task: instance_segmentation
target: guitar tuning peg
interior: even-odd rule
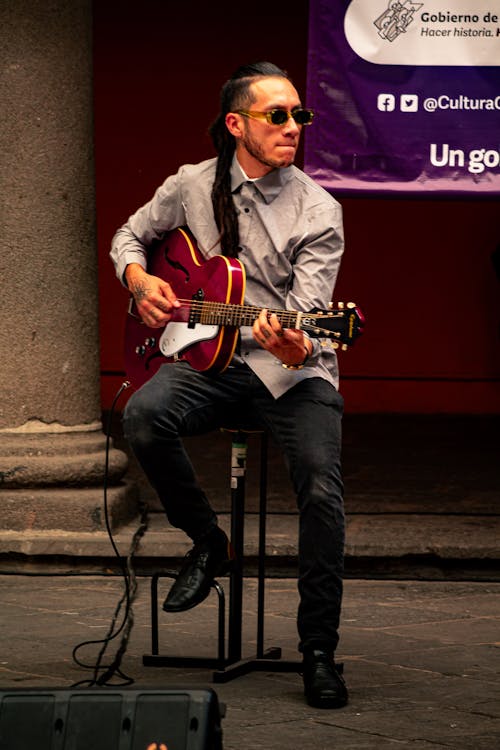
[[[334,349],[338,349],[339,347],[339,343],[337,341],[333,341],[335,342],[332,342],[332,346]]]
[[[333,310],[334,305],[333,301],[330,301],[328,305],[328,309],[331,310]]]
[[[344,303],[342,302],[338,302],[337,305],[338,309],[344,309]]]
[[[341,347],[342,351],[347,351],[348,348],[347,344],[343,344]]]

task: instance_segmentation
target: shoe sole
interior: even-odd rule
[[[341,708],[347,705],[348,699],[342,700],[344,699],[323,698],[325,699],[311,699],[306,695],[308,705],[314,708],[325,709],[334,709]]]

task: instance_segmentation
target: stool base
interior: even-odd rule
[[[236,678],[254,671],[285,672],[300,672],[302,668],[302,663],[298,661],[289,661],[281,659],[281,649],[278,647],[272,647],[265,652],[260,658],[255,657],[241,660],[230,665],[221,670],[213,671],[213,683],[224,683]]]
[[[233,658],[225,656],[225,598],[224,589],[217,580],[211,584],[218,596],[218,655],[214,657],[184,657],[163,655],[159,654],[158,589],[159,579],[166,577],[175,579],[178,575],[172,571],[161,571],[153,574],[151,583],[152,653],[143,655],[143,665],[154,667],[197,668],[214,669],[212,682],[223,683],[253,671],[292,672],[300,672],[302,666],[300,661],[289,661],[281,659],[281,647],[272,647],[262,653],[258,652],[256,656],[244,659],[240,658],[240,644],[235,652],[239,655]]]
[[[302,668],[302,662],[281,660],[281,649],[276,646],[267,650],[261,658],[252,657],[232,663],[226,662],[222,666],[220,660],[214,657],[182,657],[158,655],[143,655],[143,664],[146,666],[161,667],[214,669],[212,677],[214,683],[224,683],[254,671],[287,672],[300,672]]]

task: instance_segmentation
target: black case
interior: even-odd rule
[[[0,690],[0,750],[91,750],[163,750],[162,745],[169,750],[222,750],[221,712],[216,693],[210,689],[126,689],[104,688],[74,689],[49,688],[25,689],[15,688],[10,690]]]

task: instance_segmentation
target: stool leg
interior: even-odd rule
[[[151,623],[152,645],[152,655],[158,655],[159,651],[158,620],[158,583],[159,573],[154,573],[151,579]]]
[[[241,660],[242,628],[243,574],[244,540],[245,483],[247,452],[248,447],[246,435],[239,432],[232,437],[231,468],[231,540],[234,550],[236,559],[234,568],[230,575],[230,596],[228,634],[228,658],[229,662]]]
[[[264,625],[265,593],[265,566],[266,544],[266,525],[267,503],[267,434],[263,433],[261,437],[259,509],[259,531],[258,554],[258,579],[257,602],[257,658],[262,658],[264,654]]]

